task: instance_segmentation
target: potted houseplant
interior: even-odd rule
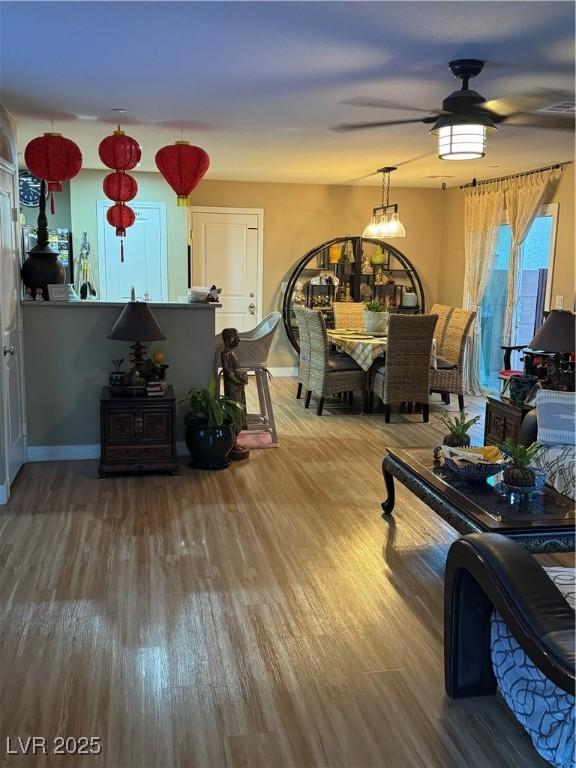
[[[527,447],[509,438],[503,444],[498,446],[499,448],[510,460],[503,473],[503,480],[506,485],[524,489],[529,488],[534,488],[536,484],[536,472],[529,466],[544,446],[535,442]]]
[[[112,364],[115,370],[109,373],[109,385],[112,387],[123,386],[125,373],[121,370],[124,359],[122,358],[117,358],[112,360]]]
[[[385,301],[379,300],[372,300],[365,303],[365,326],[367,332],[380,333],[384,334],[387,333],[389,317],[388,305]]]
[[[230,465],[229,454],[235,442],[236,434],[242,423],[243,406],[229,397],[219,395],[217,383],[214,378],[206,389],[190,390],[186,398],[190,408],[185,417],[186,430],[185,435],[186,444],[191,455],[190,465],[196,468],[207,469],[223,469]]]
[[[441,421],[449,429],[449,434],[445,435],[443,439],[443,444],[452,447],[470,447],[470,437],[468,433],[469,428],[480,420],[480,416],[476,416],[470,419],[466,419],[468,415],[466,411],[461,411],[458,415],[452,416],[445,410],[440,416]]]

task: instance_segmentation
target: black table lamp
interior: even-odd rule
[[[531,350],[552,353],[562,354],[571,353],[576,351],[575,331],[575,316],[571,311],[554,309],[550,311],[547,318],[534,337],[528,345]]]
[[[131,361],[133,370],[138,370],[144,365],[146,357],[145,347],[140,342],[159,341],[166,338],[157,322],[155,317],[147,303],[131,301],[123,308],[108,336],[109,339],[135,342],[131,347],[132,352]]]
[[[557,389],[561,382],[562,367],[561,356],[573,354],[576,350],[575,316],[571,311],[554,309],[550,311],[545,321],[534,337],[527,346],[531,351],[545,353],[548,359],[548,377],[547,388]]]

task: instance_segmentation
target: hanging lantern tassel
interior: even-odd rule
[[[52,191],[50,194],[50,207],[51,215],[54,215],[55,213],[55,205],[54,194]]]
[[[121,239],[120,243],[120,247],[121,263],[124,263],[124,250],[123,239]]]

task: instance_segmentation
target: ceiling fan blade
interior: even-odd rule
[[[555,130],[562,130],[575,131],[575,119],[574,115],[564,114],[549,114],[527,113],[519,112],[505,117],[503,121],[507,125]]]
[[[339,132],[348,132],[373,128],[416,123],[426,122],[426,119],[416,118],[418,119],[413,119],[393,121],[382,121],[347,124],[342,124],[332,127],[331,130]],[[437,117],[433,117],[431,122],[435,121]]]
[[[417,161],[435,154],[430,152],[416,156],[410,158],[401,162],[396,163],[395,166],[398,170],[401,167]],[[363,180],[380,174],[380,171],[375,171],[352,179],[348,179],[345,183],[348,184]]]
[[[500,116],[505,116],[523,112],[533,111],[566,101],[574,102],[574,95],[566,91],[542,88],[529,93],[486,101],[480,106]]]
[[[420,112],[428,114],[441,114],[443,111],[430,108],[424,108],[407,105],[392,101],[376,98],[355,97],[339,102],[340,104],[359,107],[370,107],[395,110]]]

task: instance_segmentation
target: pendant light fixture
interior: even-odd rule
[[[374,208],[371,221],[365,229],[362,237],[379,238],[384,238],[388,239],[406,236],[406,230],[399,218],[398,211],[398,204],[389,204],[390,175],[397,167],[385,167],[377,170],[383,174],[382,181],[382,189],[381,206]]]

